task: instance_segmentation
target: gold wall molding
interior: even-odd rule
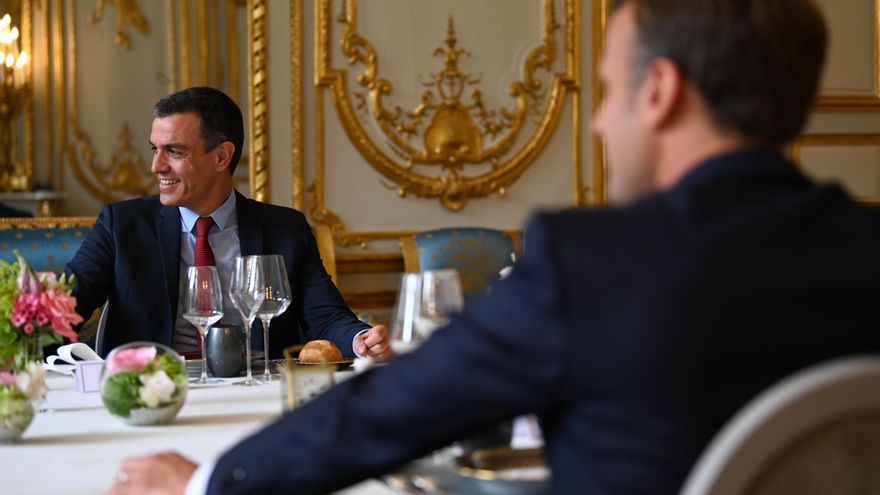
[[[869,146],[880,147],[880,134],[874,133],[856,133],[822,134],[805,134],[798,137],[789,144],[787,148],[788,154],[792,162],[799,168],[803,170],[804,166],[802,156],[804,147],[861,146]],[[865,198],[865,197],[858,198],[859,202],[866,205],[875,207],[880,206],[880,193],[877,196]],[[880,163],[877,164],[878,172],[878,176],[880,176]],[[880,191],[880,183],[878,183],[876,189]]]
[[[103,20],[107,6],[116,7],[116,31],[114,40],[117,45],[126,50],[129,50],[131,46],[131,36],[128,29],[132,27],[140,31],[146,38],[149,34],[150,28],[147,20],[142,13],[136,0],[97,0],[94,8],[88,18],[90,23],[97,25]]]
[[[820,92],[815,101],[813,110],[820,112],[860,112],[869,111],[873,112],[880,111],[880,0],[872,0],[873,10],[871,18],[873,26],[873,38],[868,45],[874,48],[872,59],[864,62],[871,66],[873,70],[873,80],[874,90],[865,94],[845,95]],[[827,6],[831,4],[839,5],[835,2],[823,2]],[[833,41],[835,33],[830,33]],[[847,56],[854,56],[848,52]]]
[[[304,73],[303,62],[304,52],[303,47],[304,43],[303,8],[302,0],[290,0],[290,61],[291,71],[290,75],[291,113],[291,152],[292,174],[292,206],[301,211],[305,211],[305,163],[304,150],[305,146],[304,115]]]
[[[520,71],[521,79],[510,84],[511,106],[489,109],[483,101],[478,78],[463,72],[457,63],[466,54],[450,20],[443,19],[448,36],[432,55],[442,56],[442,68],[432,74],[431,87],[422,92],[420,102],[407,110],[400,107],[387,108],[385,100],[395,89],[379,72],[378,65],[381,57],[370,41],[356,31],[358,3],[354,0],[342,0],[339,15],[334,15],[333,0],[318,0],[315,5],[315,181],[305,189],[309,213],[313,221],[329,225],[339,246],[365,246],[376,239],[395,239],[406,232],[401,230],[350,232],[341,217],[325,204],[324,136],[324,94],[329,94],[345,134],[360,154],[398,194],[437,199],[447,209],[458,211],[471,199],[493,195],[503,196],[541,152],[553,134],[567,103],[571,101],[573,131],[579,131],[581,118],[578,97],[580,78],[580,2],[576,0],[538,0],[543,15],[541,39],[524,58]],[[574,205],[584,204],[579,142],[572,145]],[[349,64],[347,68],[333,67],[331,52],[337,40]],[[383,148],[364,127],[362,120],[371,117],[389,148]],[[469,97],[461,90],[441,96],[437,87],[438,79],[468,89]],[[491,48],[466,46],[470,53],[490,52]],[[294,159],[294,181],[305,177]],[[304,111],[297,111],[294,100],[294,122],[304,120]],[[341,39],[333,34],[333,22],[341,24]],[[483,164],[482,172],[471,173],[468,169],[473,164]],[[349,73],[355,70],[353,90],[349,91]],[[523,124],[531,118],[531,134],[526,135]],[[561,24],[557,19],[556,4],[563,6]],[[294,158],[303,153],[294,140]],[[302,10],[292,8],[292,24]],[[555,60],[561,60],[562,70],[553,71]],[[292,65],[291,77],[296,79],[299,68]],[[543,71],[543,81],[535,75]]]
[[[250,180],[251,197],[259,201],[271,202],[269,162],[268,76],[268,33],[267,4],[265,0],[247,0],[248,26],[248,79],[250,111],[249,120]]]
[[[14,228],[21,229],[65,228],[89,228],[93,226],[97,217],[40,217],[38,218],[0,218],[0,231],[9,230]]]

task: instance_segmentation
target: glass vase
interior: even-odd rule
[[[43,413],[50,412],[47,395],[48,390],[45,383],[44,354],[38,333],[36,331],[24,337],[24,344],[20,363],[16,363],[18,373],[25,372],[29,374],[28,386],[28,390],[24,391],[31,399],[34,409],[38,412]],[[32,362],[33,366],[29,366]]]
[[[0,385],[0,443],[11,443],[17,441],[33,420],[34,414],[34,409],[29,399],[14,386],[6,386]]]

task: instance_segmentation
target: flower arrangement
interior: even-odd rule
[[[64,337],[76,342],[77,336],[72,326],[84,320],[75,310],[77,300],[71,294],[73,283],[73,278],[68,279],[65,274],[58,278],[54,272],[35,272],[19,252],[15,251],[17,262],[10,264],[0,259],[0,363],[12,363],[13,370],[23,370],[29,361],[36,359],[41,360],[41,349],[45,346],[62,342]]]
[[[63,275],[59,278],[52,272],[35,272],[19,252],[14,251],[18,261],[11,264],[0,259],[0,441],[12,441],[18,438],[31,422],[34,414],[32,401],[40,399],[45,393],[45,372],[42,362],[42,348],[53,343],[61,343],[64,337],[76,342],[77,336],[72,326],[84,320],[75,311],[76,299],[71,295],[73,280]]]
[[[104,367],[101,386],[101,396],[107,410],[127,423],[139,425],[168,423],[175,417],[184,401],[188,386],[187,375],[182,358],[172,350],[160,344],[141,342],[136,342],[119,347],[110,353]]]
[[[30,424],[34,416],[34,411],[31,401],[37,399],[45,389],[43,378],[44,368],[38,363],[31,363],[27,372],[17,374],[7,371],[0,371],[0,442],[8,442],[16,440]]]

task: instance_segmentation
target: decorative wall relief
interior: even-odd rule
[[[503,197],[507,189],[532,162],[546,143],[557,123],[570,74],[552,72],[559,53],[557,38],[559,29],[552,2],[545,2],[542,43],[532,48],[522,62],[520,79],[509,84],[509,105],[490,109],[483,101],[482,78],[466,72],[458,64],[463,57],[471,57],[479,48],[463,49],[450,16],[443,45],[426,55],[441,58],[441,68],[426,77],[420,100],[406,109],[399,105],[389,108],[385,101],[396,91],[391,82],[380,74],[379,63],[383,57],[366,37],[357,32],[356,1],[345,2],[337,21],[344,25],[340,43],[350,69],[357,71],[356,81],[359,88],[348,94],[339,69],[320,67],[328,77],[321,82],[331,86],[334,102],[345,130],[368,162],[391,183],[399,196],[411,194],[421,197],[438,198],[445,208],[458,211],[472,198],[496,194]],[[532,129],[525,130],[528,117],[533,121]],[[370,126],[378,127],[382,135],[370,132]],[[485,47],[481,56],[490,56],[491,48]]]
[[[129,33],[129,28],[133,27],[140,31],[144,36],[148,35],[150,30],[148,21],[141,12],[138,4],[136,0],[97,0],[95,7],[89,17],[89,21],[93,24],[98,24],[103,20],[106,8],[108,3],[117,9],[116,16],[116,32],[114,40],[116,44],[126,50],[130,49],[131,45],[131,37]]]
[[[508,200],[514,211],[505,222],[518,226],[530,200],[557,204],[568,197],[559,187],[573,189],[574,204],[582,204],[586,196],[580,168],[580,2],[573,0],[517,0],[514,6],[507,2],[486,2],[473,7],[462,1],[422,2],[319,0],[315,5],[314,173],[306,186],[301,124],[309,110],[302,110],[303,89],[295,83],[303,72],[292,56],[294,131],[293,137],[294,205],[303,200],[313,221],[330,227],[337,245],[366,247],[372,240],[395,239],[402,233],[427,227],[409,223],[420,215],[431,215],[431,203],[442,207],[444,221],[473,223],[475,218],[497,217]],[[557,133],[560,141],[549,161],[553,178],[542,186],[516,185]],[[357,201],[396,211],[376,222],[349,207],[354,197],[344,191],[354,182],[360,183]],[[297,35],[302,17],[301,3],[293,1],[291,54],[303,52]],[[331,208],[326,201],[345,193],[344,209]],[[504,17],[516,27],[505,29],[493,24],[504,8]],[[555,132],[564,114],[570,120],[563,133]],[[571,162],[571,176],[557,166]],[[470,206],[478,198],[487,198],[478,205]]]

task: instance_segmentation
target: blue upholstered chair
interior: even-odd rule
[[[400,241],[404,259],[405,271],[410,272],[417,272],[430,269],[449,268],[457,269],[461,278],[462,288],[466,301],[471,298],[484,292],[491,281],[497,278],[500,270],[514,262],[519,239],[503,231],[485,228],[446,228],[421,232],[412,236],[403,237]]]
[[[50,217],[8,220],[0,221],[0,258],[11,263],[16,260],[13,250],[18,249],[36,271],[50,271],[61,272],[65,264],[70,261],[77,251],[94,223],[94,217]]]

